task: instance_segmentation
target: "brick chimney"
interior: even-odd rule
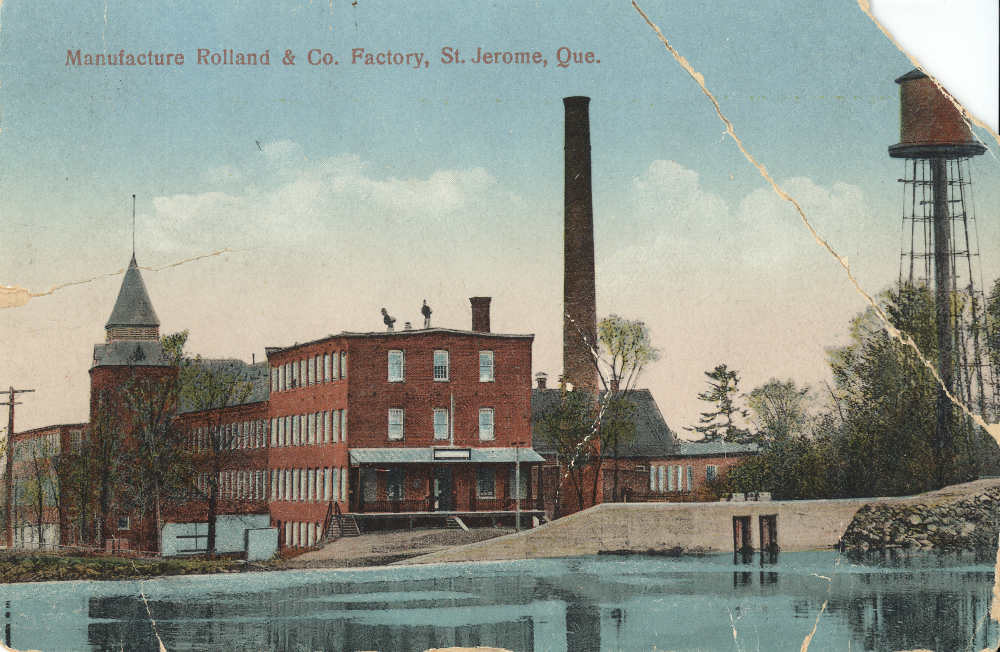
[[[591,155],[589,113],[590,97],[564,97],[565,119],[564,239],[564,309],[563,376],[575,388],[596,393],[598,385],[597,371],[591,351],[596,345],[597,328],[591,171]]]
[[[490,307],[491,297],[471,297],[470,301],[472,308],[472,332],[490,333]]]

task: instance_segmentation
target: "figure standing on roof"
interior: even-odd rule
[[[396,319],[390,316],[384,307],[381,311],[383,316],[383,320],[387,327],[387,332],[394,332],[394,324]]]
[[[430,322],[431,315],[433,310],[427,305],[426,300],[423,300],[423,305],[421,309],[421,313],[424,317],[424,323],[423,328],[428,329],[431,327]]]

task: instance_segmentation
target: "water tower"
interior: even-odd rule
[[[971,157],[983,154],[987,149],[977,141],[951,98],[931,79],[918,68],[895,80],[900,88],[900,142],[888,148],[890,157],[904,159],[903,189],[904,199],[900,285],[926,285],[935,295],[937,337],[939,354],[938,371],[944,387],[939,387],[937,401],[936,452],[948,454],[954,451],[955,425],[950,394],[982,415],[985,410],[984,367],[979,338],[983,304],[982,286],[969,161]],[[977,460],[981,435],[970,423],[961,429],[972,439],[970,453]]]

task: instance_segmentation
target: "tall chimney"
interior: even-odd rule
[[[564,379],[578,389],[596,393],[598,385],[596,365],[591,351],[596,345],[597,330],[591,168],[591,156],[589,114],[589,97],[576,96],[564,98],[565,118],[564,240],[564,317],[563,372]]]
[[[472,297],[470,300],[472,308],[472,332],[490,333],[490,307],[491,297]]]

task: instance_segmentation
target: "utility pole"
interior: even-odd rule
[[[34,392],[34,389],[15,390],[12,385],[9,389],[9,401],[0,405],[9,405],[9,415],[5,449],[6,457],[5,482],[6,494],[6,502],[5,511],[7,535],[7,548],[13,548],[14,539],[12,506],[13,502],[13,467],[14,447],[13,443],[15,406],[20,403],[15,401],[16,394]]]

